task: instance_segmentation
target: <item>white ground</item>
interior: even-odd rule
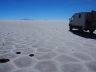
[[[75,30],[71,32],[69,31],[68,22],[69,21],[47,21],[49,20],[43,21],[25,21],[21,20],[23,21],[0,21],[0,59],[5,58],[10,59],[10,61],[5,63],[0,63],[0,72],[96,72],[96,30],[93,35],[85,32],[83,33],[81,33]],[[28,56],[31,54],[35,54],[34,55],[33,57]],[[16,52],[21,52],[21,54],[16,54]]]

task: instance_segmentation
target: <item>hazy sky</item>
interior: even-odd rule
[[[69,19],[69,17],[73,16],[71,15],[77,12],[86,11],[96,10],[96,0],[0,0],[0,20],[17,20],[26,18],[36,20],[47,20],[45,19],[50,20],[65,20]]]

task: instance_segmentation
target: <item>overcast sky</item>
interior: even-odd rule
[[[39,20],[65,20],[69,19],[72,15],[73,14],[77,12],[82,12],[82,11],[86,12],[87,11],[96,10],[96,0],[0,0],[0,20],[18,20],[26,18],[28,19]]]

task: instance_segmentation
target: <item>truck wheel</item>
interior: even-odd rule
[[[89,32],[92,33],[96,30],[91,30],[90,28]]]
[[[69,26],[70,31],[72,31],[73,27],[74,26]]]

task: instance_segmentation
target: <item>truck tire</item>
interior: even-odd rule
[[[71,32],[73,28],[74,27],[70,25],[69,28]]]
[[[89,32],[92,33],[96,30],[93,29],[90,29]]]

